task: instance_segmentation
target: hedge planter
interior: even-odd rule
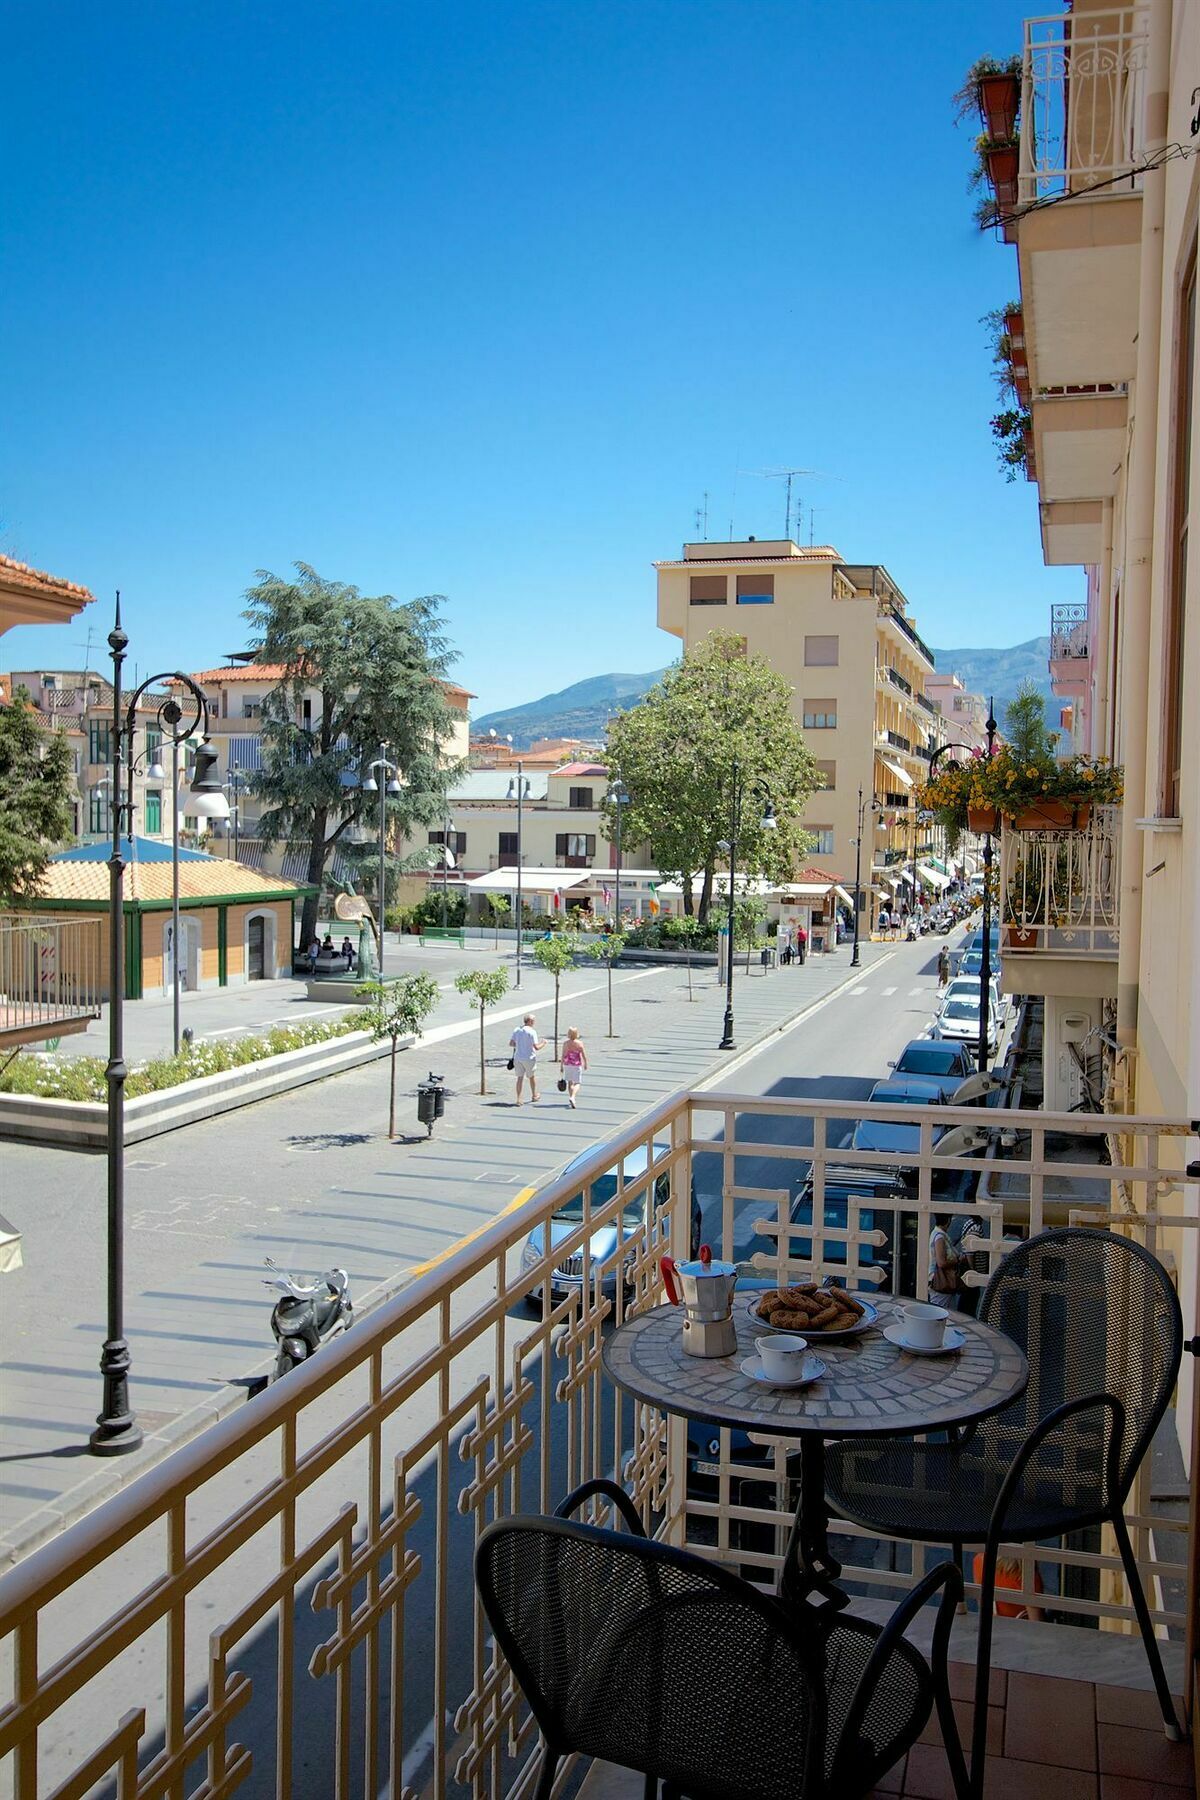
[[[999,830],[1000,820],[998,809],[987,807],[970,806],[967,815],[969,829],[977,835],[993,834]]]
[[[1008,821],[1017,831],[1039,831],[1072,829],[1083,831],[1090,825],[1092,806],[1088,801],[1074,802],[1052,799],[1047,799],[1026,808]]]
[[[996,74],[982,77],[978,80],[976,89],[981,121],[984,130],[990,138],[1006,138],[1014,136],[1020,102],[1020,77],[1010,74]]]

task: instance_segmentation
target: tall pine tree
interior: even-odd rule
[[[13,906],[34,895],[52,853],[71,838],[71,752],[64,733],[43,730],[27,689],[18,686],[9,705],[0,707],[0,905]]]

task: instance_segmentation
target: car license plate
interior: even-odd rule
[[[698,1461],[693,1464],[694,1472],[704,1475],[719,1477],[721,1473],[720,1463],[705,1461]]]

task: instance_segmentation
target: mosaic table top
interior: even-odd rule
[[[1022,1393],[1029,1377],[1025,1357],[1013,1340],[968,1316],[951,1315],[967,1336],[963,1350],[940,1357],[916,1357],[892,1345],[877,1327],[855,1338],[813,1346],[827,1366],[827,1373],[805,1389],[787,1390],[764,1387],[742,1374],[738,1363],[753,1355],[759,1331],[740,1294],[733,1305],[739,1348],[728,1358],[695,1358],[682,1350],[682,1308],[662,1304],[622,1325],[603,1343],[603,1359],[608,1375],[621,1389],[665,1412],[779,1436],[914,1435],[968,1422],[998,1411]],[[874,1297],[880,1313],[879,1327],[896,1321],[896,1303],[885,1296]]]

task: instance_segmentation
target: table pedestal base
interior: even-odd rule
[[[825,1466],[824,1443],[820,1436],[802,1441],[799,1454],[799,1494],[785,1554],[779,1586],[779,1597],[791,1605],[803,1605],[816,1612],[835,1613],[847,1607],[850,1597],[837,1585],[842,1567],[830,1551],[828,1537],[829,1516],[825,1498]]]

